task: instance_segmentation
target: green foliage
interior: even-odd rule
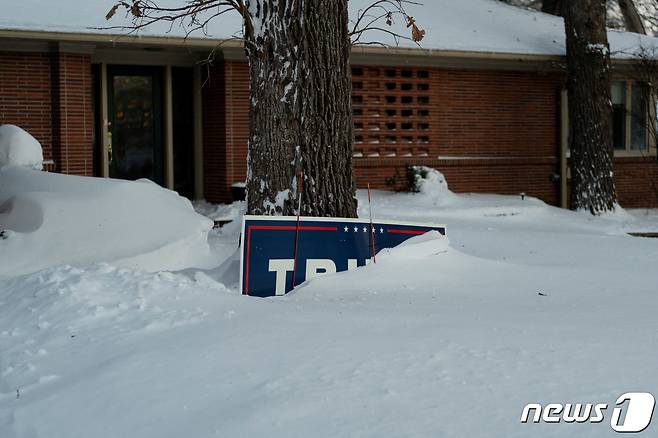
[[[421,181],[427,178],[428,174],[428,168],[424,166],[413,166],[409,165],[406,169],[408,192],[419,193],[421,188]]]

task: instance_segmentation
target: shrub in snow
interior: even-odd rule
[[[151,271],[184,269],[196,265],[197,261],[206,262],[209,254],[208,232],[212,227],[212,221],[196,213],[188,200],[147,180],[129,181],[64,175],[36,171],[14,166],[0,167],[0,227],[5,238],[0,240],[0,276],[10,276],[23,274],[62,264],[81,265],[99,262],[110,262],[122,266]]]
[[[43,159],[42,148],[40,144],[34,137],[24,130],[14,125],[6,124],[0,126],[0,167],[7,165],[11,165],[25,167],[37,170],[42,170]]]
[[[412,192],[422,194],[432,198],[434,205],[443,204],[455,198],[455,195],[449,190],[447,182],[443,174],[437,170],[424,166],[408,166],[407,171],[408,189]]]

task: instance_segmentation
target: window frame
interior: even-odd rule
[[[656,115],[656,96],[653,90],[649,89],[648,96],[649,101],[648,120],[645,127],[645,131],[647,146],[645,149],[632,149],[632,88],[634,83],[640,83],[644,82],[624,77],[613,77],[611,82],[623,82],[625,85],[625,101],[624,105],[625,127],[624,149],[614,149],[614,157],[634,157],[657,156],[656,141],[656,137],[658,136]],[[654,125],[650,129],[650,123]]]

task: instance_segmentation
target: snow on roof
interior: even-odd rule
[[[494,0],[425,0],[423,5],[407,5],[407,12],[416,18],[419,27],[426,30],[426,36],[421,45],[423,49],[454,51],[539,55],[565,55],[564,27],[562,18],[538,12],[523,9]],[[120,30],[94,29],[111,25],[129,24],[122,10],[108,23],[104,17],[116,0],[61,0],[54,6],[50,0],[21,0],[6,8],[0,19],[0,29],[101,34],[122,34]],[[658,48],[658,38],[609,29],[609,39],[613,58],[629,58],[639,47]],[[190,35],[197,38],[220,39],[232,38],[241,34],[241,23],[237,13],[230,13],[219,17],[211,22],[205,33],[198,31]],[[159,23],[139,33],[144,36],[184,37],[187,30],[178,25],[171,27],[164,23]],[[368,32],[360,41],[378,41],[395,46],[393,39],[379,32]],[[371,4],[373,0],[349,0],[352,20],[358,15],[358,11]],[[405,28],[404,20],[400,17],[394,24],[394,30],[408,36],[410,31]],[[419,47],[411,41],[401,40],[399,46],[407,48]],[[167,2],[180,4],[180,0],[167,0]]]

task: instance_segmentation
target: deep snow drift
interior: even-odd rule
[[[376,218],[447,223],[451,247],[423,237],[379,256],[378,263],[351,271],[317,278],[284,297],[264,299],[245,297],[217,282],[230,268],[151,274],[104,264],[83,268],[55,267],[30,275],[0,279],[0,436],[10,438],[210,437],[254,436],[283,437],[390,436],[423,437],[614,437],[609,425],[610,411],[602,424],[520,424],[521,411],[526,403],[608,403],[612,407],[617,396],[627,391],[647,391],[657,395],[658,325],[657,275],[658,240],[629,237],[627,231],[657,231],[655,212],[622,213],[599,218],[550,207],[535,199],[505,196],[448,194],[449,200],[431,195],[443,191],[428,186],[424,194],[374,193],[373,211]],[[217,259],[230,258],[236,249],[238,227],[233,222],[214,234],[212,248]],[[641,436],[656,436],[655,421]],[[363,213],[367,213],[364,193],[359,193]]]
[[[6,165],[20,166],[37,170],[41,170],[43,163],[43,155],[40,143],[31,135],[19,127],[10,124],[0,125],[0,168]]]
[[[14,166],[3,166],[0,170],[0,277],[33,272],[50,267],[65,264],[81,266],[97,262],[112,262],[116,265],[151,271],[183,269],[192,266],[207,266],[210,254],[207,240],[212,221],[196,213],[188,200],[147,180],[133,182],[47,173]]]

